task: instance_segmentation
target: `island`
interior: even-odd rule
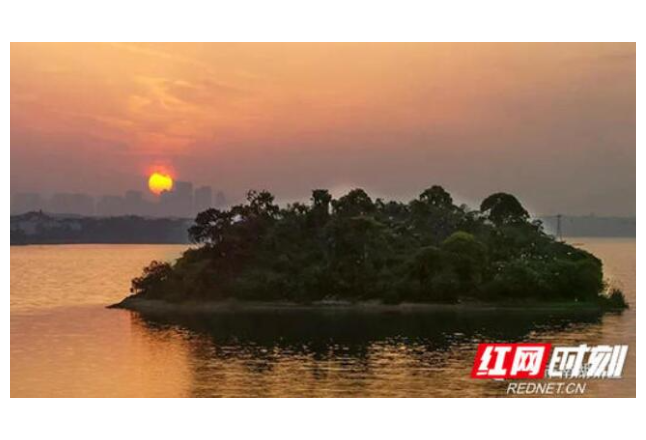
[[[476,304],[486,306],[508,305],[525,308],[552,306],[604,309],[622,309],[627,307],[623,292],[604,281],[601,260],[590,253],[548,235],[539,220],[533,220],[517,198],[508,193],[495,193],[485,198],[477,210],[455,205],[451,194],[436,184],[408,203],[371,198],[363,189],[355,189],[336,199],[325,189],[313,190],[310,203],[294,203],[281,208],[268,191],[248,191],[246,202],[226,210],[209,209],[198,214],[188,233],[193,245],[174,263],[153,261],[132,281],[131,295],[113,307],[142,311],[148,308],[217,310],[222,304],[261,307],[398,307]]]

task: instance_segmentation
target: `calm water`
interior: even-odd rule
[[[557,344],[630,344],[623,380],[589,381],[586,396],[635,396],[635,284],[636,244],[634,239],[578,239],[574,242],[603,258],[607,276],[624,289],[633,308],[622,314],[570,316],[562,313],[458,312],[409,313],[303,312],[250,313],[212,317],[144,317],[128,311],[104,309],[105,305],[119,301],[127,292],[130,280],[152,259],[176,259],[184,246],[150,245],[84,245],[11,247],[11,396],[466,396],[503,396],[505,383],[469,379],[477,342],[548,341]]]

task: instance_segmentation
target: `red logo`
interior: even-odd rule
[[[479,344],[471,374],[471,378],[482,379],[536,379],[544,377],[547,361],[551,347],[549,343],[530,344],[526,343],[488,343]]]

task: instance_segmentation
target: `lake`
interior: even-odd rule
[[[11,397],[159,397],[299,397],[456,397],[505,396],[506,383],[469,378],[477,343],[536,341],[561,345],[590,344],[629,344],[629,350],[622,380],[588,380],[585,396],[636,396],[636,344],[636,239],[575,238],[570,241],[602,258],[606,277],[623,288],[632,308],[620,314],[600,315],[596,313],[451,310],[431,312],[382,312],[332,311],[300,312],[286,311],[237,313],[214,316],[146,317],[133,312],[104,308],[127,295],[131,278],[152,260],[173,260],[187,247],[182,245],[68,245],[11,247]]]

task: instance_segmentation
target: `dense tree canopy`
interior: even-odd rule
[[[517,224],[525,222],[529,219],[529,213],[525,210],[517,199],[512,195],[504,193],[496,193],[487,197],[481,204],[480,210],[493,222],[498,225],[503,224]]]
[[[199,214],[189,230],[190,240],[198,246],[190,249],[173,265],[154,262],[132,284],[132,292],[143,297],[180,301],[188,299],[217,300],[232,298],[247,300],[284,300],[307,302],[328,299],[367,300],[376,299],[390,304],[403,301],[432,302],[454,302],[462,300],[494,301],[508,299],[596,301],[604,289],[601,261],[589,253],[558,241],[543,232],[540,222],[530,222],[530,216],[514,196],[501,192],[485,198],[478,212],[454,205],[451,195],[439,186],[433,186],[408,203],[374,200],[361,188],[334,200],[327,190],[313,190],[310,204],[295,203],[280,209],[269,192],[249,191],[246,203],[224,210],[210,209]]]

